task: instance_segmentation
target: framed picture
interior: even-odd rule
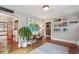
[[[54,19],[54,22],[58,22],[62,20],[60,18],[58,19]]]
[[[69,30],[66,28],[63,29],[64,33],[65,32]]]
[[[67,26],[67,22],[62,22],[64,23],[60,23],[59,26]]]
[[[54,28],[54,31],[58,31],[58,32],[62,30],[60,29],[58,29]]]

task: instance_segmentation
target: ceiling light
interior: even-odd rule
[[[48,11],[49,9],[49,5],[44,5],[43,7],[43,11]]]

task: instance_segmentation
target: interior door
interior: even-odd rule
[[[51,38],[51,22],[46,22],[46,38]]]
[[[11,51],[17,48],[17,44],[13,39],[13,22],[8,22],[7,25],[7,41],[9,48],[10,52]]]
[[[8,22],[7,25],[7,41],[8,43],[12,43],[13,41],[13,23],[12,22]]]

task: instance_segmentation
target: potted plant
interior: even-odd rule
[[[21,44],[22,47],[27,47],[27,41],[30,40],[32,34],[30,29],[28,28],[30,27],[23,27],[19,29],[19,34],[22,41]]]

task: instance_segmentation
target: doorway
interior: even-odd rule
[[[51,22],[47,22],[45,23],[46,27],[46,39],[51,39]]]
[[[10,15],[7,13],[0,13],[0,42],[3,46],[3,48],[8,48],[10,48],[6,50],[10,51],[16,49],[18,45],[17,46],[17,42],[14,41],[16,40],[12,37],[14,37],[13,30],[14,32],[14,27],[13,23],[15,23],[13,21],[17,19],[14,15]],[[5,47],[5,46],[6,46],[7,47]],[[3,50],[2,49],[2,51],[3,51]],[[7,53],[8,53],[8,52],[7,51]]]

